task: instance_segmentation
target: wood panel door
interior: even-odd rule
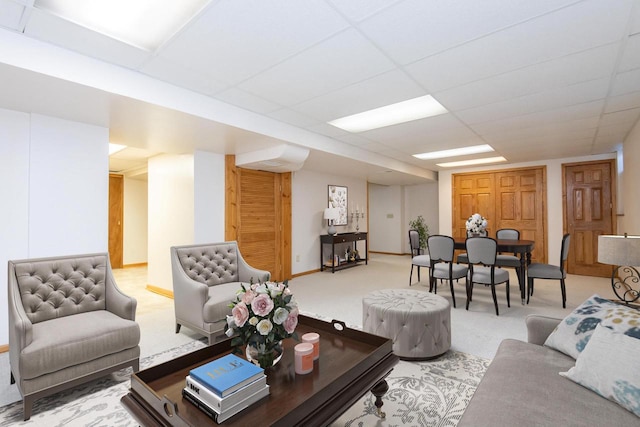
[[[466,237],[466,221],[473,213],[479,213],[486,218],[489,223],[488,230],[489,234],[495,233],[495,229],[492,221],[495,221],[495,210],[494,177],[494,173],[482,173],[478,174],[455,174],[453,177],[453,237]]]
[[[602,234],[613,234],[615,224],[614,207],[614,165],[612,160],[599,162],[563,165],[564,172],[565,212],[565,231],[571,235],[571,243],[567,263],[567,272],[574,274],[603,277],[611,277],[611,266],[597,263],[598,245],[598,236]],[[556,264],[560,260],[553,260]]]
[[[108,249],[112,268],[123,268],[123,212],[124,184],[122,175],[109,174],[109,214]]]
[[[271,271],[272,280],[282,281],[291,278],[291,173],[276,173],[237,168],[234,156],[226,156],[226,220],[225,235],[227,240],[237,240],[241,252],[246,261],[254,267]]]
[[[496,209],[495,222],[496,230],[503,228],[511,228],[519,230],[521,239],[535,241],[535,247],[531,257],[534,262],[546,262],[546,252],[547,248],[545,215],[546,193],[546,181],[544,168],[533,168],[501,171],[495,173],[495,193]]]

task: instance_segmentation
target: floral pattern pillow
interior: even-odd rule
[[[596,326],[604,322],[604,325],[613,330],[633,336],[640,333],[640,314],[637,310],[618,304],[594,294],[564,319],[548,337],[544,345],[566,354],[576,359],[584,349],[589,341]]]
[[[601,325],[596,328],[591,337],[587,346],[577,359],[575,365],[567,372],[560,372],[560,374],[585,387],[589,388],[603,397],[613,401],[640,417],[640,369],[637,369],[637,356],[640,352],[640,339],[619,332],[615,332],[607,327]],[[611,359],[612,349],[615,349],[615,360]]]

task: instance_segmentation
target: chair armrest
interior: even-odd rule
[[[32,343],[33,339],[32,324],[27,315],[21,299],[15,272],[15,265],[9,260],[8,267],[8,305],[9,327],[9,349],[10,365],[13,366],[12,372],[16,380],[19,381],[21,377],[19,360],[22,350]]]
[[[111,267],[110,262],[108,262],[105,279],[106,297],[106,309],[111,312],[122,318],[135,321],[136,310],[137,308],[137,300],[123,293],[116,284]]]
[[[171,256],[174,302],[176,317],[191,321],[194,325],[203,324],[203,307],[209,298],[208,293],[208,285],[194,280],[189,277],[184,270],[179,260],[177,250],[174,246],[170,248]]]
[[[528,342],[534,344],[543,345],[547,338],[554,330],[562,320],[562,319],[538,315],[527,315],[526,321],[528,336]]]
[[[254,283],[270,281],[271,276],[269,271],[258,269],[251,266],[246,262],[238,250],[238,278],[240,282],[249,283],[252,279]]]

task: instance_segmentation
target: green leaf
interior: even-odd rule
[[[240,337],[234,337],[231,342],[231,346],[234,347],[240,346],[244,344],[244,340]]]

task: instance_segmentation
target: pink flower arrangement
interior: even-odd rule
[[[258,361],[262,367],[271,366],[274,351],[282,353],[281,341],[292,336],[297,339],[295,332],[298,322],[299,310],[286,281],[282,283],[271,282],[242,285],[235,298],[230,305],[232,309],[231,314],[227,316],[227,323],[225,327],[225,332],[229,337],[233,337],[231,344],[238,351],[244,345],[256,347],[258,354],[268,354]]]

